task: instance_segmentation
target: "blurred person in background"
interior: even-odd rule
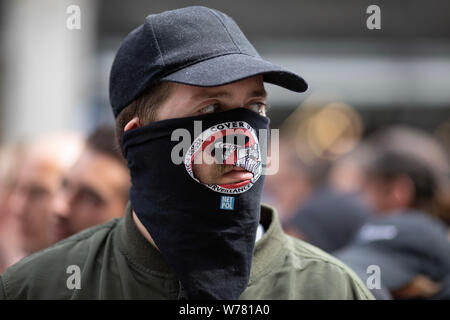
[[[373,159],[378,155],[387,152],[394,152],[402,154],[407,154],[422,161],[427,167],[433,175],[439,187],[446,183],[449,172],[449,160],[442,146],[435,137],[420,129],[405,125],[392,125],[380,129],[366,138],[357,148],[335,161],[332,166],[329,177],[330,184],[334,187],[339,190],[351,192],[361,192],[364,187],[367,169]]]
[[[282,211],[282,221],[285,229],[289,234],[313,244],[326,251],[331,252],[346,245],[369,216],[369,211],[354,193],[354,186],[360,184],[362,180],[362,169],[354,157],[362,152],[356,152],[344,162],[340,160],[339,172],[333,175],[334,179],[328,179],[330,168],[332,168],[336,157],[353,149],[358,143],[362,129],[361,121],[357,113],[350,105],[340,102],[313,99],[297,109],[283,122],[281,128],[280,167],[278,173],[273,176],[267,176],[266,201],[274,201]]]
[[[381,273],[381,280],[377,288],[371,288],[374,295],[381,299],[450,299],[450,245],[448,237],[448,227],[444,222],[433,216],[429,212],[435,198],[437,183],[434,175],[425,163],[413,155],[402,152],[385,151],[377,156],[368,167],[365,194],[367,201],[374,209],[377,215],[361,228],[355,240],[344,249],[335,254],[351,267],[366,281],[370,275],[366,272],[370,266],[377,266]]]
[[[291,235],[306,241],[330,253],[346,246],[353,238],[370,216],[371,213],[367,207],[357,195],[335,190],[330,187],[322,187],[317,189],[286,225],[286,232]]]
[[[54,198],[52,212],[52,242],[56,242],[82,230],[95,225],[104,223],[114,218],[122,217],[129,197],[130,179],[126,162],[117,146],[114,128],[109,126],[101,126],[88,137],[85,147],[80,157],[64,177],[61,187]]]
[[[286,224],[296,212],[299,207],[306,201],[315,187],[316,181],[312,171],[298,156],[292,146],[292,141],[284,137],[280,137],[279,150],[279,170],[273,175],[268,175],[264,184],[262,201],[278,209],[282,226],[286,226]]]
[[[358,195],[362,193],[366,180],[367,165],[375,155],[374,148],[365,141],[362,141],[355,149],[339,158],[331,164],[328,175],[327,181],[330,187],[341,192]]]
[[[432,202],[427,208],[427,212],[436,216],[447,224],[450,224],[450,168],[449,159],[442,144],[433,136],[426,132],[416,128],[404,125],[394,125],[382,129],[375,133],[367,139],[367,142],[377,154],[388,152],[392,152],[404,154],[408,157],[418,159],[427,169],[432,175],[435,182],[434,197]]]
[[[442,145],[435,137],[423,130],[407,125],[392,125],[382,128],[367,138],[367,142],[377,150],[383,150],[387,152],[406,153],[421,160],[431,171],[437,181],[444,175],[450,173],[449,160]]]
[[[376,158],[379,155],[388,152],[394,152],[398,154],[403,154],[410,158],[419,159],[422,163],[432,175],[436,185],[435,187],[433,201],[427,206],[427,212],[436,216],[447,224],[450,224],[450,180],[449,159],[443,147],[435,137],[420,129],[405,125],[393,125],[381,129],[370,136],[353,151],[336,161],[333,165],[330,171],[330,184],[338,190],[355,193],[361,193],[365,189],[366,181],[370,180],[367,175],[368,168],[371,164],[371,160]]]
[[[45,248],[50,245],[49,221],[53,199],[61,183],[62,177],[74,163],[78,157],[82,148],[83,140],[81,136],[76,133],[63,132],[61,133],[53,133],[42,136],[28,143],[25,147],[23,158],[18,174],[17,182],[12,194],[11,203],[11,209],[17,217],[19,224],[19,233],[21,238],[22,248],[27,255]]]
[[[17,175],[20,164],[22,147],[18,144],[0,146],[0,273],[2,273],[5,269],[19,260],[24,256],[24,254],[21,249],[20,240],[18,229],[18,222],[12,211],[11,202],[11,196],[17,180]]]
[[[365,190],[365,195],[369,204],[378,215],[387,215],[400,214],[411,209],[418,210],[429,213],[435,198],[437,183],[435,178],[431,171],[422,161],[411,155],[388,151],[378,156],[369,167],[367,171],[367,180]]]

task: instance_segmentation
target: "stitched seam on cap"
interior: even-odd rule
[[[155,40],[157,48],[161,58],[163,65],[164,66],[166,66],[166,64],[163,57],[162,52],[159,45],[158,40],[154,31],[153,24],[152,20],[150,18],[150,24],[151,30]]]
[[[209,9],[212,14],[218,19],[226,31],[230,39],[239,51],[241,54],[242,52],[242,51],[238,45],[236,43],[232,37],[228,29],[225,25],[221,18],[216,13],[216,12],[211,9]]]

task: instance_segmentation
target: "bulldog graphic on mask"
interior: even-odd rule
[[[196,181],[217,192],[227,194],[237,194],[245,192],[251,188],[261,175],[262,169],[262,161],[259,141],[255,131],[247,122],[241,121],[236,121],[232,122],[226,122],[215,125],[202,132],[194,141],[185,156],[184,161],[185,168],[190,176]],[[195,176],[193,168],[193,164],[202,163],[202,161],[212,164],[221,165],[232,165],[243,169],[253,174],[253,178],[242,181],[236,183],[219,185],[215,184],[204,184],[198,180]]]

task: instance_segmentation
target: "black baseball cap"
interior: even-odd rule
[[[450,272],[450,243],[448,237],[448,227],[436,218],[419,211],[408,211],[395,215],[376,219],[364,225],[351,245],[335,253],[338,258],[355,270],[364,281],[372,274],[367,272],[368,266],[379,266],[381,282],[383,287],[390,291],[398,289],[408,284],[418,275],[423,275],[440,284],[442,288],[441,292],[449,293],[449,287],[450,283],[447,278]],[[375,288],[372,292],[377,293]]]
[[[272,63],[263,60],[232,18],[217,10],[201,6],[193,6],[147,16],[143,25],[138,27],[128,34],[121,44],[115,57],[110,74],[110,100],[115,117],[119,114],[121,110],[135,99],[148,87],[160,81],[167,81],[199,86],[210,87],[223,85],[257,75],[263,75],[263,80],[296,92],[304,92],[307,88],[306,82],[298,75]]]

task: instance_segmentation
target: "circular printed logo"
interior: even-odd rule
[[[241,121],[232,121],[215,125],[202,132],[193,142],[185,156],[184,161],[185,167],[188,173],[194,180],[219,193],[232,194],[243,193],[251,188],[261,175],[262,170],[261,151],[256,132],[247,122]],[[240,168],[243,172],[252,173],[252,178],[244,179],[236,183],[216,185],[218,184],[204,184],[197,179],[194,174],[194,164],[199,166],[206,165],[220,166],[223,165],[231,165]]]

